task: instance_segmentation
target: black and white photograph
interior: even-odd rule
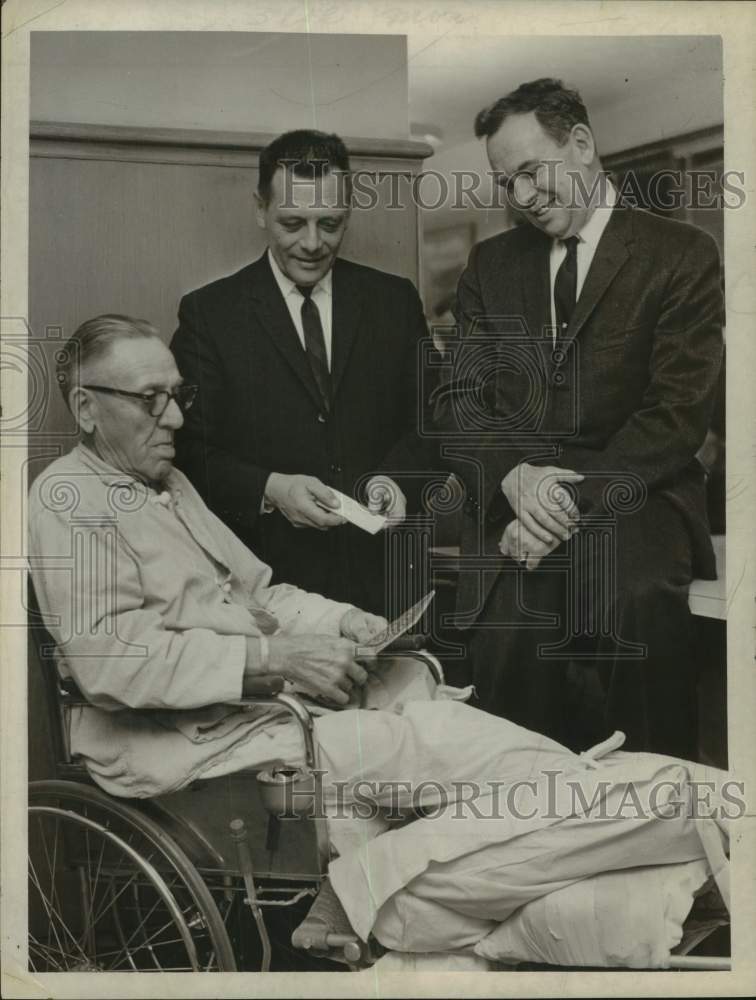
[[[288,2],[119,4],[5,0],[3,13],[2,292],[2,810],[3,995],[8,997],[750,995],[756,985],[754,962],[753,502],[754,128],[754,3]]]

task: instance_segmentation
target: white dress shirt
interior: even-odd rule
[[[269,249],[268,257],[272,271],[285,301],[303,348],[305,350],[305,342],[301,314],[301,310],[304,299],[294,282],[288,277],[283,272]],[[311,297],[318,309],[324,336],[329,371],[331,369],[332,347],[332,273],[330,269],[325,276],[315,284]]]
[[[577,248],[577,298],[578,300],[600,239],[607,225],[613,208],[617,202],[617,192],[612,184],[608,181],[605,202],[597,206],[581,230],[576,234],[579,240]],[[556,314],[554,293],[556,274],[567,253],[566,247],[561,239],[553,239],[550,255],[551,324],[556,328]]]

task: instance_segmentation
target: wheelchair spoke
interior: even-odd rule
[[[103,917],[114,905],[119,897],[135,882],[138,877],[138,873],[134,871],[128,879],[119,889],[117,893],[108,902],[106,894],[106,903],[101,906],[94,918],[92,925],[94,927],[101,921]],[[111,876],[109,885],[112,886],[116,883],[116,879]]]
[[[129,945],[139,930],[144,930],[150,918],[162,902],[159,896],[145,914],[141,913],[138,897],[138,886],[135,886],[135,907],[139,915],[139,924],[125,945]],[[165,931],[176,924],[172,916],[163,925],[152,932],[149,937],[145,938],[138,947],[147,947],[152,954],[153,948],[152,943]],[[179,908],[181,915],[187,926],[191,926],[192,903],[185,908]],[[164,939],[157,942],[160,947],[184,943],[181,937],[168,940]],[[172,890],[177,885],[178,879],[175,875],[171,882],[167,883],[168,888]],[[152,958],[159,965],[153,953]]]
[[[86,865],[89,882],[89,894],[88,904],[83,934],[94,930],[94,920],[93,920],[96,891],[100,876],[105,851],[106,843],[105,839],[101,837],[101,845],[93,882],[91,875],[91,865]],[[87,839],[89,835],[89,831],[87,831]]]
[[[56,875],[57,865],[57,847],[59,832],[59,822],[56,817],[54,844],[54,849],[53,858],[51,859],[47,841],[45,835],[41,817],[38,817],[39,836],[42,844],[50,876],[50,905],[57,909],[58,904]],[[52,923],[48,927],[47,943],[49,947],[51,943],[51,933]],[[42,896],[42,891],[38,880],[36,880],[37,888]]]
[[[63,958],[67,957],[59,950],[45,945],[40,942],[30,933],[30,939],[29,944],[30,952],[36,950],[44,961],[43,968],[39,970],[32,964],[32,971],[46,971],[49,965],[53,965],[56,971],[65,971],[65,967],[53,957],[55,952]],[[32,962],[32,956],[30,953],[30,963]]]
[[[33,863],[30,858],[29,863],[29,871],[32,882],[37,891],[49,921],[49,930],[55,937],[60,953],[64,955],[71,955],[70,951],[65,950],[58,933],[58,926],[70,939],[74,949],[78,950],[84,961],[89,961],[75,936],[68,927],[65,920],[44,892],[37,876]],[[52,949],[52,944],[47,946]]]
[[[158,896],[147,914],[143,914],[140,904],[139,897],[139,885],[135,883],[132,887],[133,903],[134,909],[137,915],[137,923],[129,938],[123,943],[123,948],[128,951],[135,937],[141,932],[143,940],[138,943],[135,948],[136,951],[146,948],[154,964],[159,968],[159,964],[156,960],[150,944],[150,938],[144,939],[145,929],[149,918],[163,901],[159,896]],[[174,922],[170,919],[167,926]]]
[[[37,830],[42,844],[32,843],[29,875],[30,899],[35,898],[28,945],[29,969],[38,972],[87,971],[206,971],[235,968],[231,943],[211,885],[206,883],[181,848],[148,816],[141,817],[139,810],[114,802],[112,807],[102,793],[73,783],[69,792],[64,781],[39,782],[30,792],[29,815],[33,830]],[[227,921],[231,907],[220,905]]]
[[[113,918],[117,935],[121,944],[121,948],[116,952],[110,953],[106,953],[106,958],[113,954],[119,955],[124,951],[128,961],[133,971],[139,971],[135,963],[126,943],[122,923],[120,918],[120,914],[116,906],[113,911]]]
[[[109,967],[116,971],[125,959],[135,970],[136,968],[132,953],[136,954],[146,950],[157,969],[163,969],[154,952],[153,941],[169,927],[175,926],[175,921],[171,918],[149,936],[132,946],[132,941],[141,930],[144,934],[145,923],[148,917],[154,912],[156,905],[162,901],[158,899],[149,912],[146,917],[142,917],[137,905],[138,924],[128,939],[125,939],[117,908],[114,908],[114,915],[119,925],[119,937],[121,941],[121,947],[104,955],[112,960]],[[183,938],[179,936],[168,940],[164,939],[158,942],[159,947],[177,944],[184,944]],[[138,894],[138,885],[133,885],[134,894]]]
[[[123,889],[111,901],[114,919],[121,947],[107,952],[100,952],[100,959],[110,959],[109,968],[115,970],[126,962],[136,970],[133,955],[142,952],[148,954],[156,969],[166,971],[154,949],[178,945],[185,946],[185,940],[180,936],[167,938],[162,936],[171,928],[176,928],[175,918],[171,916],[162,924],[148,933],[148,921],[164,902],[159,895],[145,913],[141,907],[139,896],[140,883],[134,880],[129,887],[133,896],[133,908],[137,917],[137,925],[126,938],[118,906],[114,905],[121,894]],[[175,875],[170,881],[166,883],[168,889],[172,891],[179,882],[179,876]],[[191,904],[184,909],[179,910],[185,922],[192,912]],[[189,964],[183,968],[192,968]]]

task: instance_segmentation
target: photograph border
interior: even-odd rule
[[[2,668],[0,783],[2,814],[0,925],[2,936],[2,995],[8,997],[229,997],[266,996],[553,996],[655,996],[751,995],[756,989],[756,958],[752,944],[756,931],[756,830],[753,801],[756,790],[756,676],[753,670],[754,521],[754,457],[756,342],[756,217],[753,212],[756,136],[756,6],[751,2],[595,2],[591,0],[544,0],[536,5],[515,0],[418,0],[414,3],[322,0],[225,0],[220,4],[201,0],[134,0],[128,5],[90,0],[7,0],[2,9],[2,176],[0,326],[3,344],[28,332],[29,106],[30,35],[32,31],[133,30],[254,31],[401,34],[419,30],[468,36],[567,35],[720,35],[724,46],[725,167],[745,170],[745,209],[725,213],[725,261],[727,277],[727,626],[729,771],[744,784],[748,810],[732,833],[732,972],[639,972],[543,973],[539,972],[437,973],[256,973],[253,988],[248,973],[207,973],[152,976],[117,974],[30,974],[26,969],[26,798],[27,764],[25,583],[25,516],[20,491],[27,459],[25,439],[4,435],[0,445],[1,570],[0,661]],[[26,377],[4,362],[0,371],[3,423],[28,412]]]

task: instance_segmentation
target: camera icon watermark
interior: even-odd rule
[[[444,440],[446,444],[482,443],[493,438],[499,445],[510,447],[531,446],[538,441],[573,438],[578,433],[580,389],[579,374],[579,344],[574,340],[557,339],[549,327],[532,335],[522,318],[517,316],[492,316],[478,318],[463,337],[459,327],[445,327],[434,330],[435,336],[421,342],[419,423],[422,436]]]
[[[3,406],[0,418],[0,434],[6,446],[19,439],[30,440],[35,437],[54,438],[67,444],[77,437],[77,431],[72,421],[53,420],[57,407],[63,407],[62,399],[58,400],[56,368],[66,360],[71,348],[62,326],[47,326],[42,337],[35,336],[26,320],[20,317],[5,317],[0,322],[2,330],[2,350]]]

